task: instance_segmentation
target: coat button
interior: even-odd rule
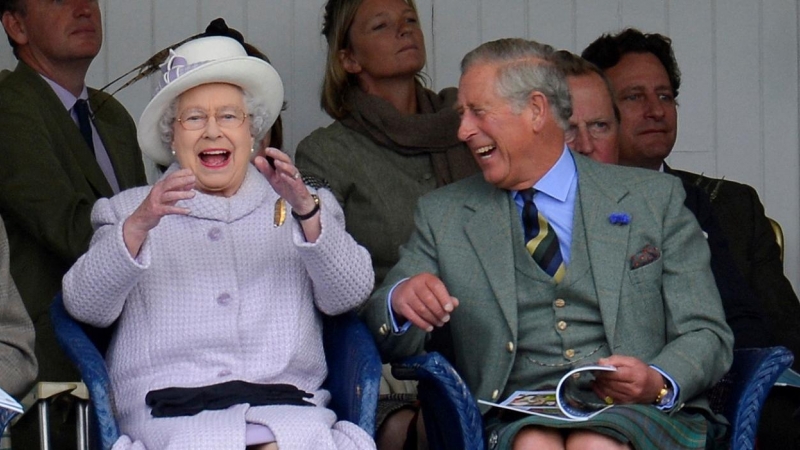
[[[564,307],[566,303],[564,299],[556,299],[554,303],[555,307],[559,308],[563,308]]]
[[[509,353],[512,353],[514,350],[514,343],[510,341],[509,341],[506,346],[506,348]]]
[[[575,352],[573,349],[569,349],[564,352],[564,353],[567,358],[572,358],[575,356]]]
[[[488,441],[489,449],[493,449],[497,446],[498,442],[498,433],[495,431],[493,431],[490,436]]]
[[[492,400],[496,400],[499,396],[499,390],[494,390],[491,396]]]
[[[389,328],[387,324],[382,324],[380,328],[379,329],[379,333],[384,336],[385,336],[388,334],[389,330]]]
[[[564,321],[559,321],[557,324],[558,329],[563,331],[564,330],[567,328],[567,323]]]
[[[230,302],[231,298],[231,296],[227,293],[223,293],[218,296],[216,300],[218,304],[222,305],[226,305]]]
[[[212,241],[218,241],[222,236],[222,232],[218,227],[214,227],[209,230],[207,237]]]

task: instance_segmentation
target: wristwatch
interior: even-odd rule
[[[653,403],[657,406],[664,406],[670,399],[670,390],[666,382],[662,387]]]

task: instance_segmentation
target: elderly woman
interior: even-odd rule
[[[120,427],[124,434],[114,448],[203,448],[358,449],[375,447],[368,434],[351,423],[336,421],[335,413],[325,408],[330,395],[320,387],[327,374],[321,336],[320,314],[338,314],[359,306],[374,286],[369,256],[344,230],[343,214],[333,195],[325,190],[310,192],[286,154],[268,148],[272,163],[259,155],[251,165],[251,155],[279,113],[284,98],[281,80],[270,64],[247,55],[239,43],[227,37],[203,37],[173,49],[163,67],[160,88],[141,116],[138,133],[140,147],[158,163],[172,165],[154,186],[129,190],[97,203],[91,217],[96,230],[90,249],[64,278],[65,305],[74,318],[102,328],[120,319],[107,356]],[[291,208],[291,216],[283,220],[283,208]]]

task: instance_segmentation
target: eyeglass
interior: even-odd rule
[[[244,121],[249,115],[240,109],[232,107],[226,108],[215,111],[214,116],[217,125],[222,128],[231,129],[235,129],[242,125]],[[206,127],[209,119],[209,115],[207,111],[200,109],[188,109],[180,114],[179,118],[176,119],[186,131],[191,131],[201,130]]]
[[[580,128],[585,127],[589,136],[593,139],[604,139],[616,132],[615,121],[600,119],[594,121],[577,124],[570,124],[565,133],[565,139],[567,143],[571,143],[577,138]]]

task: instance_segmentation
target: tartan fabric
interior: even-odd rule
[[[701,414],[682,411],[669,415],[650,405],[617,405],[586,421],[572,422],[519,413],[504,414],[486,419],[486,434],[492,442],[491,435],[496,434],[496,447],[489,448],[502,450],[511,448],[515,436],[523,427],[533,425],[563,429],[582,429],[595,431],[631,445],[635,449],[693,449],[720,448],[715,436],[726,431],[717,424],[711,423]],[[713,439],[706,441],[710,431]]]

